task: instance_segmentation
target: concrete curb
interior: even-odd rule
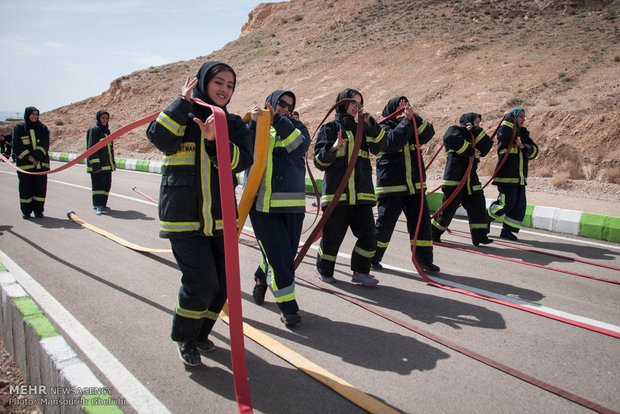
[[[40,409],[45,413],[89,413],[94,414],[123,413],[110,395],[108,390],[97,378],[87,365],[81,360],[39,307],[5,267],[0,262],[0,324],[1,332],[6,349],[13,357],[30,385],[18,387],[10,390],[10,394],[15,397],[19,394],[29,394],[35,396]]]
[[[522,226],[533,228],[615,242],[620,242],[620,217],[595,214],[580,211],[532,205],[528,204]],[[149,172],[161,173],[162,162],[117,158],[116,162],[117,168]],[[442,193],[433,193],[428,196],[428,201],[431,211],[435,211],[440,207],[442,199]],[[51,152],[51,159],[58,161],[69,161],[74,159],[78,156],[73,154]],[[306,193],[314,194],[313,186],[309,178],[306,178]],[[462,207],[457,210],[457,216],[466,217],[466,211]],[[322,185],[322,179],[315,179],[320,192]],[[493,201],[487,198],[487,206]]]
[[[620,242],[620,217],[603,215],[584,212],[576,210],[562,209],[553,207],[537,206],[528,204],[522,226],[533,228],[603,240],[615,242]],[[428,195],[428,203],[431,211],[435,211],[441,206],[443,195],[440,191]],[[306,193],[314,194],[313,187],[309,179],[306,179]],[[461,207],[456,211],[456,216],[463,217],[467,216],[465,209]],[[315,179],[320,192],[322,184],[322,179]],[[495,200],[486,198],[487,207]]]

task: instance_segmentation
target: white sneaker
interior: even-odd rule
[[[352,278],[352,283],[359,284],[361,284],[365,286],[376,286],[379,282],[379,281],[369,274],[354,272]]]

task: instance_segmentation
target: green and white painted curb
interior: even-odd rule
[[[596,214],[574,210],[532,205],[528,204],[522,226],[533,228],[603,240],[615,242],[620,242],[620,217]],[[117,168],[157,173],[161,173],[162,162],[156,161],[116,158]],[[428,202],[431,211],[435,211],[440,207],[442,199],[442,193],[433,193],[428,196]],[[75,159],[77,155],[72,154],[52,152],[51,159],[66,162]],[[306,178],[306,193],[314,194],[313,186],[309,178]],[[457,216],[466,217],[466,211],[462,207],[457,210]],[[322,185],[322,179],[315,179],[320,192]],[[487,206],[494,200],[487,199]]]
[[[110,414],[123,412],[110,396],[107,388],[101,383],[90,369],[78,356],[35,302],[4,266],[0,262],[0,329],[5,347],[15,360],[27,380],[28,386],[16,387],[16,393],[10,395],[16,397],[22,391],[33,396],[43,413],[75,413]]]
[[[135,159],[115,158],[116,168],[123,169],[157,173],[161,173],[162,162],[158,161],[140,160]],[[51,160],[66,162],[72,161],[77,158],[78,154],[74,154],[55,152],[51,152],[50,157]],[[81,160],[79,164],[85,164],[85,160]]]
[[[580,211],[533,205],[528,204],[522,226],[538,229],[546,230],[559,233],[568,234],[615,242],[620,242],[620,217],[595,214]],[[431,211],[435,211],[442,205],[443,193],[436,192],[428,195],[427,200]],[[313,187],[309,179],[306,179],[306,193],[314,194]],[[456,215],[462,217],[467,217],[465,209],[461,207],[457,210]],[[320,192],[322,185],[322,179],[317,179],[316,182]],[[494,199],[486,199],[487,207]]]

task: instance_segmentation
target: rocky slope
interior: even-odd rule
[[[364,94],[366,109],[379,116],[387,100],[396,95],[408,95],[418,113],[434,124],[437,135],[424,151],[428,158],[440,147],[442,133],[466,111],[483,113],[483,126],[491,133],[505,110],[517,106],[527,108],[527,125],[541,149],[541,155],[532,165],[531,175],[549,177],[564,173],[568,178],[620,183],[620,54],[618,22],[619,1],[551,0],[472,0],[468,1],[402,0],[293,0],[289,2],[262,4],[250,13],[239,38],[210,55],[138,71],[114,80],[109,89],[100,95],[42,114],[42,119],[52,130],[52,150],[78,152],[84,151],[86,129],[93,123],[95,111],[105,107],[112,115],[111,130],[165,108],[178,94],[185,77],[194,76],[203,61],[217,59],[231,64],[238,73],[237,89],[228,110],[243,114],[255,103],[263,104],[265,96],[278,87],[295,91],[302,119],[313,132],[342,87],[354,87]],[[118,139],[115,144],[120,154],[144,153],[143,157],[156,158],[155,150],[144,137],[144,128],[140,128]],[[480,165],[483,174],[490,174],[495,164],[494,155]],[[443,160],[441,155],[431,167],[432,171],[442,172]]]

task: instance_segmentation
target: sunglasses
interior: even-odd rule
[[[294,105],[288,103],[283,100],[278,100],[277,103],[277,105],[281,106],[282,108],[287,109],[292,112],[294,108]]]

